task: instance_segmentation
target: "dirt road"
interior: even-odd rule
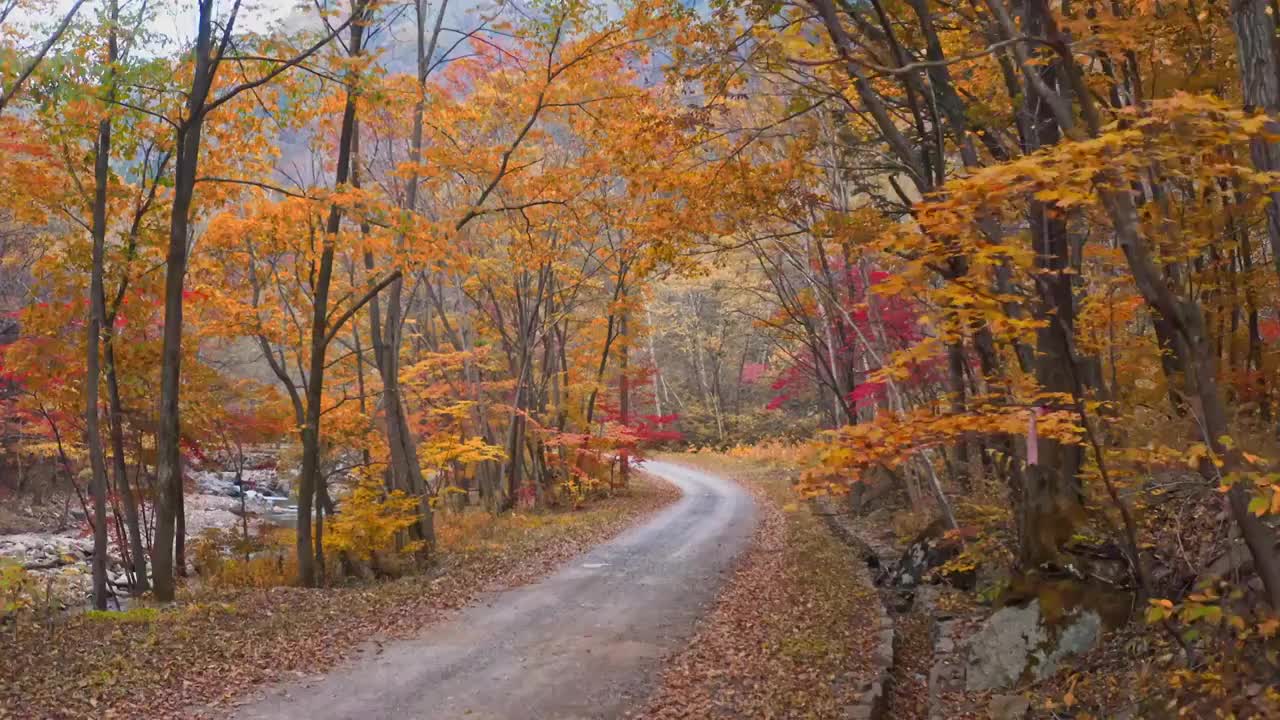
[[[728,480],[672,463],[650,461],[644,469],[679,486],[685,496],[652,519],[580,557],[541,582],[489,596],[416,640],[389,644],[324,677],[272,689],[261,700],[240,709],[234,717],[243,720],[273,719],[326,720],[452,720],[617,718],[644,698],[662,657],[686,642],[752,533],[756,512],[750,495]]]

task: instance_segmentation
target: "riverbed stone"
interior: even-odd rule
[[[1051,623],[1045,623],[1038,599],[1028,604],[1004,608],[993,614],[967,642],[966,688],[971,691],[993,690],[1010,688],[1025,680],[1040,680],[1054,674],[1063,660],[1088,651],[1100,641],[1103,627],[1101,617],[1093,610],[1081,609],[1057,619]]]

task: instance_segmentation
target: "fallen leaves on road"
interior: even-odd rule
[[[0,628],[0,718],[18,720],[41,718],[162,718],[219,714],[218,707],[236,703],[255,685],[327,670],[367,641],[410,636],[448,612],[468,604],[479,592],[528,583],[679,496],[677,490],[663,483],[637,479],[630,491],[573,512],[521,516],[480,527],[476,536],[442,541],[438,567],[431,573],[378,584],[321,589],[286,587],[191,597],[161,610],[146,607],[110,616],[83,615],[47,626],[32,621]]]
[[[863,611],[878,600],[874,589],[864,583],[853,555],[831,535],[819,519],[803,508],[782,509],[794,501],[788,478],[780,472],[720,458],[684,456],[679,461],[695,463],[737,479],[754,492],[760,509],[760,523],[750,548],[689,648],[668,663],[659,688],[640,717],[667,720],[678,718],[843,718],[845,708],[857,702],[870,676],[869,661],[874,638],[874,615]]]

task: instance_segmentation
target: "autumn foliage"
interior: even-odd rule
[[[44,464],[74,491],[101,548],[118,547],[136,590],[171,599],[186,567],[183,500],[194,463],[270,444],[293,481],[295,579],[306,586],[336,581],[344,562],[390,554],[428,563],[443,508],[477,503],[490,512],[583,506],[626,485],[638,458],[655,445],[688,445],[787,456],[805,467],[799,492],[901,495],[893,524],[916,532],[938,520],[950,537],[1000,566],[987,598],[1032,596],[1061,580],[1088,585],[1104,573],[1184,661],[1180,689],[1229,680],[1244,688],[1277,672],[1280,367],[1280,69],[1273,7],[1257,0],[1218,4],[872,1],[867,3],[716,1],[705,7],[655,0],[606,5],[564,1],[480,10],[361,0],[326,9],[299,27],[271,22],[250,32],[213,0],[196,2],[195,35],[179,47],[154,33],[155,7],[106,0],[83,3],[51,28],[4,25],[0,43],[0,312],[18,327],[0,348],[4,454],[13,463]],[[1252,693],[1229,712],[1274,711],[1277,698]]]

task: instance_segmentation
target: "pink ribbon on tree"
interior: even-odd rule
[[[1037,406],[1032,409],[1029,421],[1026,440],[1026,446],[1027,464],[1033,466],[1038,464],[1038,447],[1037,418],[1043,411],[1042,407]]]

